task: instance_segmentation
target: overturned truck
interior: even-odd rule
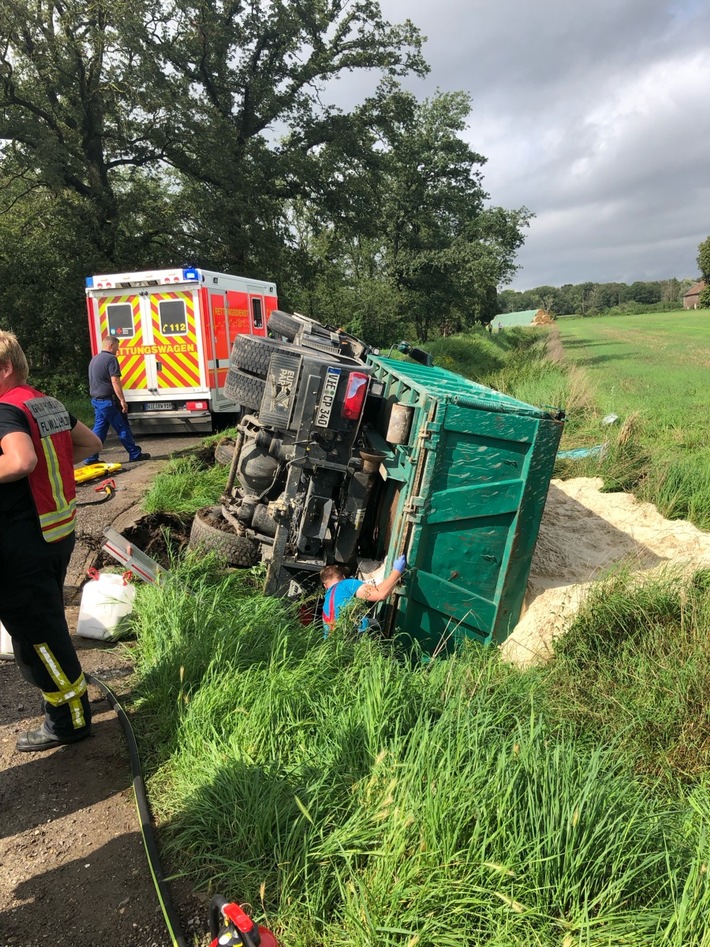
[[[218,548],[234,565],[266,564],[265,593],[295,598],[319,588],[318,573],[324,565],[335,562],[354,572],[382,563],[386,573],[397,556],[406,553],[409,568],[393,597],[378,606],[378,621],[385,634],[406,633],[428,652],[470,637],[482,642],[502,642],[517,624],[563,424],[563,413],[538,409],[431,364],[423,352],[413,351],[419,361],[383,357],[349,334],[294,315],[275,310],[268,323],[270,338],[238,337],[234,342],[224,392],[242,410],[222,505],[197,513],[190,542]]]

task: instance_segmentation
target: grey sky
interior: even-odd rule
[[[483,169],[484,183],[493,204],[513,209],[525,205],[535,214],[517,261],[521,268],[510,287],[517,289],[588,281],[601,282],[697,277],[697,245],[710,234],[710,0],[594,0],[589,4],[571,0],[426,0],[418,5],[402,0],[380,0],[384,16],[394,23],[410,17],[428,39],[423,50],[432,70],[428,78],[405,83],[420,99],[441,91],[464,90],[472,96],[472,106],[467,137],[473,149],[489,160]]]

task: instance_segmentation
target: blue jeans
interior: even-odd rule
[[[91,401],[95,414],[95,419],[93,431],[100,439],[104,443],[109,427],[113,427],[127,452],[131,461],[137,460],[141,452],[141,448],[136,445],[127,417],[115,403],[112,399],[92,399]],[[96,463],[98,459],[98,453],[87,458],[85,463]]]

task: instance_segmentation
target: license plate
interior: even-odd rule
[[[144,411],[157,411],[170,410],[172,406],[172,402],[145,402],[144,405]]]
[[[319,403],[316,412],[315,426],[328,427],[336,394],[341,372],[340,368],[328,367]]]

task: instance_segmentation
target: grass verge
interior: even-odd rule
[[[710,806],[704,784],[705,760],[686,774],[678,748],[684,743],[688,760],[694,704],[682,668],[693,653],[698,671],[708,615],[701,596],[704,575],[651,588],[618,584],[590,606],[552,668],[523,673],[501,664],[495,652],[472,644],[454,656],[425,665],[402,658],[395,644],[333,633],[325,642],[316,628],[303,628],[285,602],[261,597],[253,573],[224,573],[217,560],[185,558],[165,588],[142,588],[138,608],[138,729],[151,773],[150,789],[161,818],[167,849],[193,883],[251,903],[287,945],[513,945],[703,945],[710,899],[706,871]],[[675,706],[676,737],[649,759],[645,751]]]

